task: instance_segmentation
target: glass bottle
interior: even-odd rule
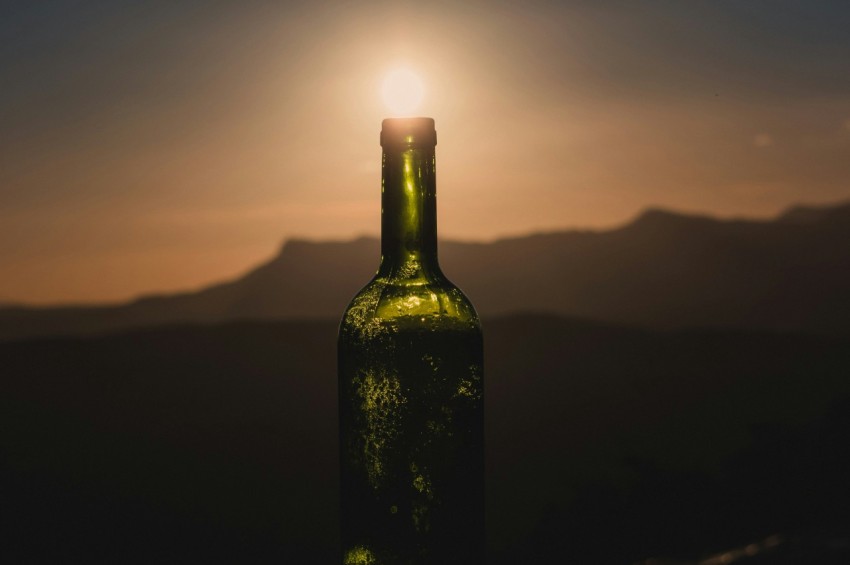
[[[342,317],[338,343],[341,495],[342,565],[480,565],[484,559],[484,463],[482,337],[478,316],[467,297],[442,274],[437,259],[435,173],[436,132],[431,118],[384,119],[381,132],[382,164],[381,262],[375,277],[355,296]]]

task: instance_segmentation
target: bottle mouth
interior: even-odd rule
[[[424,117],[415,117],[413,118],[392,118],[384,119],[382,123],[382,130],[380,136],[380,146],[385,147],[392,146],[396,147],[401,146],[408,147],[433,148],[436,144],[435,119]]]

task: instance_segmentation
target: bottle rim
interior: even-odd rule
[[[396,146],[423,147],[435,147],[437,142],[434,118],[424,117],[413,117],[411,118],[387,118],[382,121],[382,128],[380,136],[380,143],[381,147]]]

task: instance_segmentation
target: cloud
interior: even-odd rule
[[[759,133],[753,137],[753,142],[756,147],[761,148],[768,147],[774,144],[774,141],[772,136],[766,133]]]

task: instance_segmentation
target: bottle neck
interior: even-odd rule
[[[437,259],[435,156],[434,147],[413,146],[401,144],[384,148],[382,162],[382,219],[381,262],[378,275],[392,278],[411,279],[429,279],[440,272]]]

